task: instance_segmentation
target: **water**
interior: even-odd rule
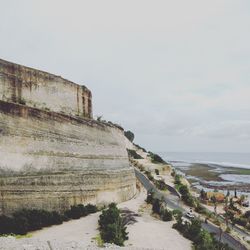
[[[217,168],[212,170],[221,173],[220,177],[224,180],[219,182],[213,181],[206,181],[204,182],[220,186],[224,185],[228,186],[236,184],[244,186],[250,186],[250,176],[248,175],[236,174],[232,174],[224,173],[223,168],[227,167],[231,167],[236,169],[241,168],[250,169],[250,153],[214,153],[208,152],[204,153],[204,152],[200,153],[180,152],[159,152],[163,159],[175,166],[181,171],[186,169],[194,163],[201,163],[214,166],[215,164]],[[204,188],[199,180],[196,176],[187,176],[187,178],[193,179],[197,181],[194,186],[199,189]],[[249,191],[241,193],[248,195],[250,201],[250,195]]]
[[[243,168],[250,169],[250,153],[220,153],[204,152],[200,153],[190,152],[160,152],[159,154],[167,161],[175,161],[189,163],[205,163],[216,164],[222,166],[232,167],[239,168]]]

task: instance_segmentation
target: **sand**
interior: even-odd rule
[[[129,209],[129,210],[139,214],[139,216],[134,218],[138,221],[132,225],[128,225],[127,230],[129,233],[129,240],[125,242],[126,248],[124,249],[162,249],[185,250],[191,250],[191,242],[180,235],[176,230],[172,229],[173,222],[164,222],[155,218],[150,215],[151,209],[144,201],[146,197],[146,192],[143,188],[142,191],[132,200],[119,204],[118,207],[122,209]],[[29,240],[35,244],[34,242],[45,242],[49,241],[55,245],[57,241],[66,246],[71,245],[76,247],[71,249],[87,249],[96,246],[96,243],[94,239],[98,234],[98,219],[100,214],[99,212],[77,220],[73,220],[68,222],[65,222],[61,225],[54,226],[33,232],[31,239],[26,239],[26,245]]]

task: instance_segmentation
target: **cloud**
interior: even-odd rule
[[[94,109],[95,114],[118,123],[136,132],[136,140],[148,148],[164,150],[165,148],[178,150],[212,150],[216,142],[216,151],[234,150],[243,151],[250,146],[249,140],[250,90],[250,47],[250,37],[249,33],[250,17],[248,12],[250,5],[249,1],[217,0],[206,1],[192,0],[188,1],[182,0],[173,1],[167,0],[135,0],[120,1],[110,0],[102,1],[66,0],[42,1],[22,0],[10,0],[1,4],[0,26],[1,38],[0,56],[5,59],[61,75],[80,84],[85,84],[93,91]],[[234,145],[230,147],[232,143],[228,143],[229,138],[234,138]],[[172,142],[166,147],[166,141]]]

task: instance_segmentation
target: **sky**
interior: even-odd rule
[[[53,73],[80,84],[84,84],[92,91],[95,116],[103,116],[103,119],[112,121],[135,133],[135,142],[151,151],[192,152],[250,152],[250,0],[174,0],[93,0],[89,1],[81,0],[0,0],[0,58]]]

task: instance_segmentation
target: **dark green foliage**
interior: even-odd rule
[[[148,204],[152,204],[154,198],[153,195],[153,190],[152,192],[151,190],[147,192],[147,196],[146,201]]]
[[[154,193],[151,191],[149,191],[147,195],[146,203],[152,204],[152,211],[154,214],[158,214],[163,221],[171,221],[173,218],[173,213],[170,211],[166,209],[163,209],[162,206],[163,201],[159,199],[154,197]],[[180,211],[179,212],[182,214]],[[176,209],[175,211],[177,211]]]
[[[19,234],[23,235],[30,231],[37,230],[48,226],[60,224],[64,221],[68,221],[70,219],[76,219],[89,214],[97,211],[96,206],[88,204],[85,208],[83,205],[72,206],[70,210],[67,210],[63,215],[55,211],[50,211],[34,209],[23,209],[18,211],[14,213],[10,216],[0,216],[0,234]]]
[[[194,249],[197,250],[216,250],[220,249],[227,250],[232,250],[228,245],[218,242],[213,235],[203,229],[202,229],[200,221],[196,219],[192,220],[191,223],[187,222],[183,222],[181,217],[177,217],[177,222],[172,227],[179,231],[182,235],[190,240],[194,243]]]
[[[144,152],[145,152],[146,154],[147,150],[139,145],[134,143],[134,147],[135,146],[140,149]]]
[[[102,211],[102,214],[100,215],[99,222],[100,233],[101,237],[104,242],[113,243],[117,245],[122,246],[124,245],[124,241],[128,239],[126,229],[126,227],[125,227],[122,219],[120,210],[117,207],[115,203],[111,203],[108,208],[108,209]]]
[[[161,219],[164,221],[172,221],[173,217],[173,216],[172,212],[166,209],[164,209],[161,213]]]
[[[152,209],[153,213],[160,215],[160,211],[161,207],[160,200],[158,199],[153,199],[152,205]]]
[[[171,172],[171,176],[174,177],[176,176],[176,174],[175,170],[172,170]]]
[[[175,175],[175,182],[174,182],[177,186],[180,185],[181,185],[181,176],[176,174]]]
[[[154,183],[159,190],[167,190],[168,186],[166,184],[163,180],[155,180]]]
[[[180,191],[181,195],[186,196],[189,194],[189,191],[187,186],[185,185],[181,185],[179,189],[179,193]]]
[[[173,215],[176,220],[178,220],[178,218],[182,218],[183,215],[181,211],[177,209],[174,209],[172,212]]]
[[[135,134],[130,131],[125,131],[124,134],[130,142],[133,142],[135,136],[133,135]]]
[[[137,154],[135,150],[132,150],[128,149],[127,148],[128,156],[135,159],[144,159],[138,154]]]
[[[155,169],[155,174],[158,175],[159,175],[159,170],[157,169]]]
[[[79,219],[79,218],[87,215],[87,212],[85,207],[83,207],[85,206],[81,204],[76,206],[71,206],[70,210],[67,210],[65,213],[65,214],[68,218],[75,219]]]
[[[85,206],[86,212],[87,214],[96,213],[98,210],[96,206],[97,205],[88,204]]]
[[[206,210],[205,207],[201,206],[201,205],[198,201],[195,208],[195,210],[196,212],[202,214],[206,214]]]
[[[148,152],[148,155],[151,159],[152,163],[157,163],[166,164],[166,162],[158,155],[151,152]]]
[[[152,172],[146,171],[145,172],[145,173],[150,181],[153,181],[154,179],[151,173]]]
[[[34,209],[30,210],[26,209],[24,209],[13,213],[13,215],[9,217],[5,216],[1,216],[0,219],[0,234],[11,234],[9,233],[19,234],[23,235],[30,231],[41,229],[41,228],[56,224],[61,224],[63,221],[63,217],[58,213],[54,211],[53,212],[49,212],[44,210],[38,210]]]
[[[189,225],[188,229],[185,233],[184,236],[189,239],[193,241],[195,243],[196,243],[199,241],[199,237],[200,235],[199,234],[201,230],[201,222],[197,219],[193,219]]]
[[[243,216],[244,217],[250,219],[250,210],[248,210],[248,212],[247,210]]]
[[[246,226],[248,222],[249,221],[245,218],[233,218],[234,225],[235,224],[237,224],[243,227],[247,227]]]
[[[207,198],[207,194],[204,190],[203,188],[200,192],[200,197],[202,200],[206,200]]]
[[[195,205],[195,200],[190,193],[188,187],[186,185],[180,184],[179,187],[179,192],[180,192],[182,196],[182,200],[186,203],[185,204],[191,207],[194,207]]]

